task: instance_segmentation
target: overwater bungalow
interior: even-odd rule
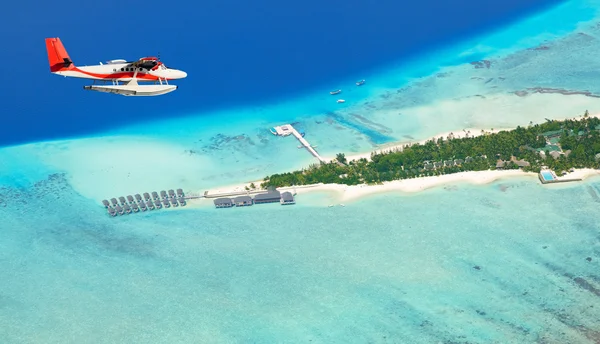
[[[275,190],[274,191],[270,191],[267,193],[263,193],[255,195],[254,199],[254,203],[257,204],[264,203],[268,203],[279,202],[281,199],[281,195],[279,191]]]
[[[131,208],[132,208],[134,212],[139,212],[139,208],[137,203],[133,202],[132,204],[131,202]]]
[[[138,203],[142,201],[142,196],[141,198],[140,194],[135,194],[135,196],[134,196],[136,200]]]
[[[163,200],[167,198],[167,194],[166,191],[162,190],[164,191],[160,191],[160,196]]]
[[[170,202],[173,207],[177,207],[179,206],[177,200],[174,198],[170,198]]]
[[[107,208],[110,207],[110,204],[108,200],[102,200],[103,205]]]
[[[119,200],[121,204],[121,205],[125,205],[126,203],[126,201],[124,197],[122,195],[121,197],[120,195]]]
[[[154,204],[156,209],[162,209],[162,204],[160,200],[155,200]]]
[[[124,203],[123,208],[127,214],[130,214],[132,210],[131,211],[131,207],[127,204],[125,204]]]
[[[162,201],[164,208],[170,208],[170,204],[168,200],[167,199],[163,199]]]
[[[112,202],[113,206],[117,206],[118,204],[118,202],[116,198],[111,198],[111,204]]]
[[[249,196],[238,196],[233,199],[233,203],[237,206],[251,206],[253,203],[253,201],[251,197]]]
[[[149,201],[151,199],[149,193],[145,192],[144,194],[143,192],[143,196],[145,201]]]
[[[291,192],[282,192],[280,202],[282,205],[295,204],[295,200],[294,197]]]
[[[159,199],[159,196],[157,192],[153,191],[152,194],[152,198],[155,200]]]
[[[150,210],[154,210],[155,206],[154,208],[154,203],[150,200],[149,199],[146,203],[146,207]]]
[[[127,196],[127,200],[129,203],[133,203],[134,202],[134,198],[130,195]]]
[[[168,190],[168,194],[170,198],[174,198],[175,197],[175,193],[173,189],[169,189],[171,190]]]
[[[117,214],[116,210],[112,207],[107,207],[108,214],[113,217],[117,215]]]
[[[147,210],[147,206],[146,205],[142,200],[139,204],[139,206],[142,211],[146,211]]]
[[[177,193],[178,197],[183,197],[185,196],[183,191],[180,187],[178,190],[177,188]]]
[[[122,215],[124,214],[124,210],[123,209],[120,205],[117,205],[114,207],[118,214]]]
[[[232,199],[228,198],[218,198],[213,201],[216,208],[229,208],[234,206]]]
[[[181,206],[185,206],[186,204],[186,202],[184,198],[183,197],[179,197],[181,198],[178,198],[178,201]]]

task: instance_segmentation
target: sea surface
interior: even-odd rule
[[[375,65],[369,73],[339,76],[319,89],[298,85],[304,92],[255,101],[250,105],[235,101],[209,111],[188,110],[157,120],[150,112],[147,121],[128,120],[125,109],[117,116],[106,111],[104,129],[87,134],[69,129],[61,134],[31,132],[30,141],[57,136],[55,140],[13,145],[0,149],[0,263],[3,277],[0,286],[0,342],[13,343],[238,343],[597,343],[600,339],[600,227],[597,220],[600,206],[600,178],[561,185],[541,185],[535,177],[512,178],[481,187],[458,182],[415,194],[396,192],[372,196],[340,206],[335,193],[301,193],[292,207],[275,204],[229,209],[214,209],[210,203],[110,218],[100,204],[101,199],[182,187],[189,195],[225,185],[255,181],[269,174],[308,166],[317,161],[292,137],[273,137],[268,128],[291,122],[323,156],[368,152],[395,142],[413,142],[444,132],[475,128],[503,128],[600,112],[599,60],[600,48],[599,1],[572,0],[453,40],[413,56]],[[179,91],[160,99],[177,109]],[[101,94],[104,103],[130,100]],[[48,116],[65,101],[58,97],[55,106],[47,106]],[[344,90],[339,96],[328,95],[334,87]],[[89,99],[87,94],[73,100],[77,105]],[[89,112],[95,114],[103,107],[91,104]],[[353,82],[365,78],[368,83],[358,88]],[[5,136],[7,145],[16,137]]]
[[[211,206],[190,210],[168,210],[111,218],[96,203],[76,193],[62,175],[55,175],[27,189],[3,189],[1,195],[7,205],[0,208],[3,225],[0,256],[4,274],[0,290],[0,335],[5,343],[192,343],[275,343],[597,343],[600,338],[600,228],[597,219],[600,202],[600,179],[556,187],[541,186],[534,178],[510,179],[484,187],[456,184],[415,194],[383,194],[341,206],[327,207],[334,195],[299,195],[295,206],[273,204],[217,210]]]

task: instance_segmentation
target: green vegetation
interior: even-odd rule
[[[558,172],[567,171],[571,168],[600,168],[600,163],[596,157],[600,150],[600,119],[588,116],[587,110],[585,114],[580,120],[549,121],[539,124],[530,123],[529,127],[518,127],[513,130],[488,133],[476,137],[454,138],[450,136],[446,139],[430,140],[423,144],[406,145],[402,149],[380,154],[372,153],[370,162],[366,159],[347,161],[343,153],[337,154],[336,159],[328,163],[314,164],[305,169],[288,173],[275,174],[265,178],[260,187],[276,187],[322,183],[332,183],[352,185],[365,183],[370,184],[402,179],[440,175],[468,171],[477,171],[501,168],[506,169],[514,169],[521,168],[525,171],[539,172],[542,166],[546,166]]]

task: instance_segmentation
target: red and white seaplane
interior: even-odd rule
[[[130,96],[153,96],[162,95],[176,90],[178,86],[168,84],[169,80],[186,78],[187,73],[180,70],[167,68],[157,57],[145,57],[135,61],[128,61],[121,59],[108,61],[104,64],[77,67],[71,60],[59,38],[46,38],[45,41],[51,73],[68,77],[72,77],[90,79],[94,80],[94,85],[84,86],[84,89]],[[138,82],[153,82],[153,84],[138,84]],[[96,86],[96,82],[104,83]]]

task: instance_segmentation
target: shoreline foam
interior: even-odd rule
[[[370,196],[384,193],[399,192],[406,194],[418,193],[427,190],[458,183],[464,183],[474,185],[487,185],[500,180],[528,177],[535,183],[538,179],[538,173],[519,170],[487,170],[483,171],[468,171],[435,176],[431,176],[390,181],[375,185],[362,184],[356,185],[334,184],[315,184],[277,188],[281,191],[294,191],[298,194],[305,194],[322,192],[335,194],[338,202],[352,202]],[[576,169],[564,176],[560,176],[556,179],[580,179],[584,182],[587,178],[600,176],[600,170],[586,168],[582,169]],[[208,190],[209,194],[220,193],[233,193],[243,191],[245,185],[239,184]],[[207,199],[211,201],[215,198],[203,198],[189,201],[191,205],[204,206]],[[543,187],[554,187],[558,185],[565,185],[564,183],[544,184]]]

